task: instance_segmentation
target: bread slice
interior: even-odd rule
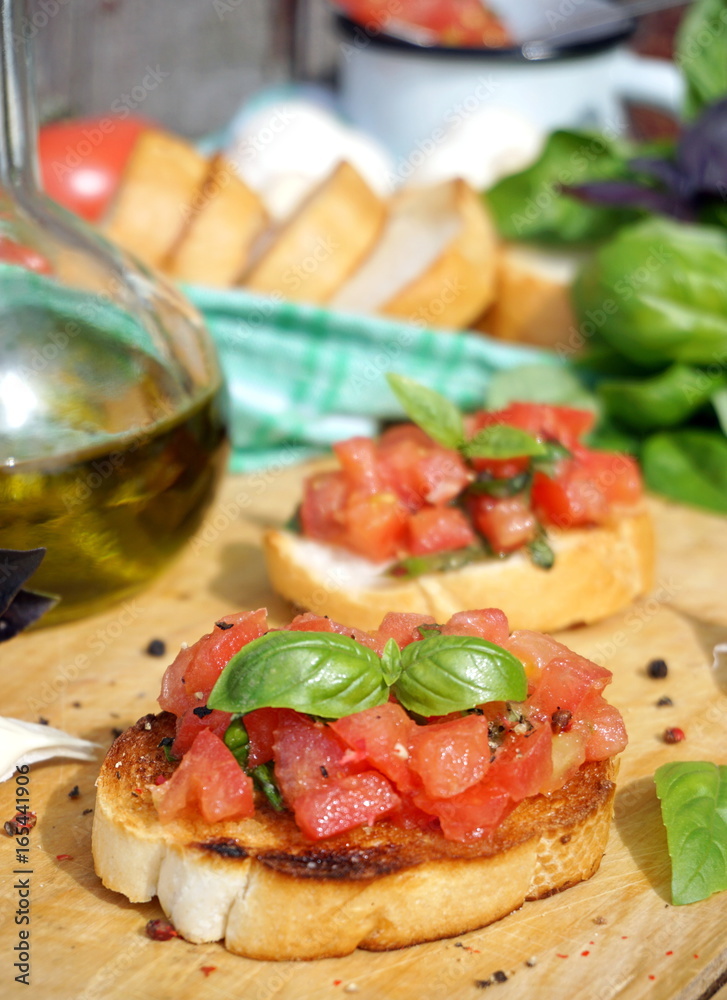
[[[456,179],[432,186],[406,190],[392,199],[389,218],[382,236],[373,251],[356,273],[331,300],[332,308],[359,313],[376,313],[425,325],[456,329],[464,327],[478,317],[494,298],[497,236],[494,227],[480,197],[464,180]]]
[[[190,218],[194,202],[208,171],[208,159],[186,141],[168,133],[156,130],[148,130],[141,133],[128,160],[120,185],[104,227],[107,236],[151,266],[159,267],[177,244]]]
[[[474,324],[474,328],[500,339],[531,344],[547,348],[568,347],[576,328],[576,320],[570,297],[570,289],[577,272],[587,255],[582,251],[555,250],[522,244],[511,243],[501,246],[497,261],[496,291],[491,308]]]
[[[386,212],[385,204],[350,164],[342,162],[325,181],[314,190],[281,226],[270,234],[267,244],[242,279],[242,284],[250,290],[270,294],[279,294],[289,300],[322,304],[328,301],[371,249],[381,230]]]
[[[501,918],[528,900],[544,897],[591,877],[599,866],[608,837],[615,789],[613,761],[587,763],[558,791],[524,800],[488,839],[471,845],[447,840],[435,832],[401,829],[384,822],[313,843],[304,838],[289,813],[278,814],[261,804],[253,818],[207,825],[199,818],[160,824],[149,791],[158,775],[168,776],[174,770],[159,747],[160,739],[174,734],[175,717],[165,713],[144,717],[114,742],[100,771],[93,829],[93,852],[97,872],[106,886],[139,903],[156,896],[178,931],[191,942],[223,940],[228,950],[253,959],[310,959],[345,955],[357,948],[386,950],[465,933]]]
[[[273,589],[299,607],[328,616],[348,626],[369,630],[375,629],[388,609],[427,614],[442,622],[464,607],[495,607],[503,609],[512,628],[550,632],[573,625],[601,620],[620,610],[651,588],[654,560],[653,523],[644,505],[622,509],[610,523],[597,527],[565,530],[549,529],[549,537],[556,559],[550,571],[534,566],[527,554],[516,552],[504,558],[471,563],[459,569],[432,573],[404,580],[386,576],[386,564],[376,564],[344,550],[283,530],[269,529],[262,538],[267,570]]]
[[[252,247],[269,222],[268,214],[260,198],[237,175],[233,166],[223,156],[217,155],[210,161],[208,171],[191,207],[187,225],[176,245],[163,263],[163,270],[176,280],[216,287],[229,287],[234,285],[249,263]]]

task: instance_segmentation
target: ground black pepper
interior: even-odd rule
[[[78,785],[75,785],[68,794],[69,799],[76,799],[80,797],[80,790]]]
[[[234,627],[234,623],[230,623],[222,621],[219,621],[214,624],[222,630],[226,630]]]
[[[661,696],[656,703],[656,707],[669,707],[674,705],[673,700],[668,696]]]
[[[647,672],[648,676],[654,679],[662,679],[666,677],[668,673],[668,668],[666,660],[659,658],[650,661],[647,667]]]

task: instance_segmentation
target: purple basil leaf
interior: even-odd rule
[[[0,617],[0,642],[8,641],[38,619],[57,603],[57,598],[20,589],[17,593],[9,606]]]
[[[46,551],[45,547],[29,550],[16,550],[0,549],[0,618],[5,613],[24,582],[34,574],[40,565]]]
[[[672,192],[662,191],[644,186],[628,181],[604,181],[588,183],[562,189],[567,193],[584,201],[609,205],[617,205],[624,208],[634,208],[669,216],[686,221],[694,219],[694,211],[689,204],[681,200]]]
[[[630,170],[648,175],[660,181],[667,187],[676,191],[680,190],[682,183],[682,175],[677,167],[672,161],[660,158],[644,157],[638,157],[629,161],[628,166]]]
[[[681,193],[689,198],[699,194],[717,195],[723,198],[727,195],[727,98],[712,105],[691,125],[684,129],[678,143],[676,160],[678,169],[682,177]]]

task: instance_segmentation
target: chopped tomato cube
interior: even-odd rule
[[[421,555],[429,553],[454,550],[472,545],[477,538],[463,511],[454,507],[426,507],[410,515],[408,522],[407,550],[414,555]]]
[[[333,445],[333,449],[341,465],[349,490],[365,496],[374,495],[382,490],[384,483],[379,464],[376,442],[370,438],[359,436],[342,441]]]
[[[638,464],[634,458],[624,454],[595,451],[580,447],[573,453],[580,467],[610,504],[621,504],[630,505],[636,503],[643,495],[643,486]]]
[[[537,518],[528,504],[524,494],[516,494],[515,496],[498,499],[485,495],[474,496],[469,502],[470,514],[477,528],[487,539],[494,550],[499,553],[514,551],[536,538],[538,530]]]
[[[570,460],[565,464],[565,470],[556,478],[550,478],[537,471],[533,479],[532,496],[533,507],[543,520],[559,528],[566,529],[600,524],[608,517],[609,509],[605,495],[585,471]]]
[[[603,760],[623,751],[627,744],[628,740],[623,719],[617,708],[609,703],[600,695],[591,694],[583,701],[573,728],[586,733],[585,760]]]
[[[512,731],[506,735],[502,744],[497,750],[487,777],[487,783],[506,791],[513,801],[518,802],[530,796],[537,794],[550,779],[552,772],[552,732],[548,723],[539,726],[523,737],[517,737]]]
[[[329,726],[314,722],[299,713],[290,711],[285,717],[285,724],[277,727],[274,739],[274,758],[276,778],[283,796],[289,804],[308,791],[322,787],[328,779],[338,778],[364,769],[363,755],[351,752],[343,741]]]
[[[346,536],[346,545],[353,551],[375,562],[383,561],[396,557],[402,549],[407,536],[407,523],[409,515],[405,507],[393,493],[387,492],[368,496],[354,495],[349,501],[343,513]]]
[[[374,771],[367,771],[362,773],[331,780],[317,788],[304,793],[294,801],[293,806],[296,821],[302,832],[312,840],[317,840],[350,830],[365,824],[370,825],[395,810],[400,805],[400,800],[385,777]]]
[[[472,714],[449,721],[419,726],[412,731],[409,747],[410,753],[409,766],[421,779],[426,795],[432,798],[447,798],[457,795],[482,779],[490,765],[490,755],[487,719],[477,714]]]
[[[152,789],[152,797],[161,821],[167,823],[181,816],[193,814],[197,809],[206,823],[212,823],[229,819],[239,819],[253,815],[254,808],[252,779],[244,772],[222,740],[208,729],[203,729],[196,737],[190,748],[168,781]]]
[[[304,484],[303,497],[300,509],[300,520],[303,533],[309,537],[336,544],[341,541],[344,529],[342,513],[348,494],[348,487],[345,475],[341,470],[319,473],[307,478]]]
[[[493,608],[459,612],[455,613],[441,629],[441,635],[474,636],[501,646],[507,640],[509,633],[509,626],[507,618],[503,611]]]
[[[400,705],[394,702],[390,702],[354,714],[329,723],[330,727],[352,749],[362,756],[368,763],[389,778],[401,792],[411,791],[418,783],[408,764],[410,738],[418,728]]]
[[[550,720],[557,709],[571,712],[574,717],[588,695],[601,693],[612,677],[609,671],[582,657],[572,653],[568,656],[559,656],[552,659],[544,669],[537,689],[531,699],[527,703],[532,711],[542,713],[543,718]]]
[[[176,734],[172,750],[172,754],[177,757],[181,757],[188,751],[201,729],[208,729],[222,739],[230,723],[231,713],[215,710],[201,718],[194,713],[194,707],[188,707],[182,715],[177,718]]]
[[[295,713],[288,709],[265,707],[253,711],[243,716],[243,723],[249,738],[249,743],[247,765],[249,769],[271,761],[273,757],[275,735],[279,725],[284,724],[289,717]]]
[[[423,634],[418,630],[420,626],[435,624],[435,619],[431,616],[415,613],[399,613],[389,612],[384,617],[379,628],[375,634],[384,645],[388,639],[393,638],[402,650],[410,643],[421,639]]]
[[[516,806],[508,794],[498,787],[489,786],[486,780],[474,785],[458,795],[443,799],[432,799],[424,793],[415,793],[414,802],[422,810],[435,816],[439,819],[443,835],[449,840],[472,841],[490,835],[512,810]]]

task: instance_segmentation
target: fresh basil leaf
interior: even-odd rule
[[[272,763],[268,763],[255,766],[252,770],[251,775],[256,786],[265,796],[275,811],[280,812],[285,811],[285,804],[274,774],[274,767]]]
[[[521,701],[527,696],[527,679],[521,662],[509,652],[487,641],[475,637],[441,636],[427,638],[409,645],[402,652],[403,672],[394,687],[394,694],[406,709],[423,716],[442,715],[469,709],[486,702],[504,700]]]
[[[389,686],[393,685],[401,674],[402,668],[401,651],[398,645],[394,639],[390,638],[386,643],[381,658],[381,667],[385,683]]]
[[[679,502],[691,504],[721,513],[727,513],[727,439],[721,432],[698,429],[687,429],[656,434],[646,440],[642,453],[642,467],[646,483],[649,488]]]
[[[546,441],[545,444],[546,451],[544,455],[532,458],[532,469],[541,472],[550,478],[554,478],[558,473],[559,463],[564,460],[572,457],[572,453],[563,445],[559,442],[555,441]]]
[[[327,718],[337,718],[385,703],[388,697],[388,687],[383,676],[381,660],[373,650],[360,644],[350,637],[334,633],[273,631],[247,644],[228,662],[213,689],[207,703],[209,707],[244,714],[262,707],[285,707]]]
[[[445,397],[433,390],[407,377],[392,373],[387,373],[387,382],[409,418],[436,441],[445,447],[457,449],[464,440],[464,427],[462,415],[458,408]]]
[[[410,579],[429,573],[442,572],[458,569],[473,562],[492,557],[492,551],[483,545],[470,545],[460,549],[408,557],[390,566],[387,571],[387,575],[397,578]]]
[[[555,562],[555,555],[550,545],[544,532],[542,532],[528,544],[528,550],[531,560],[535,566],[545,570],[551,569]]]
[[[713,893],[727,889],[727,767],[707,762],[683,761],[662,765],[655,773],[656,793],[661,802],[662,818],[666,829],[668,848],[672,863],[672,901],[676,906],[706,899]]]
[[[497,460],[533,456],[542,456],[547,454],[546,446],[534,436],[519,428],[503,424],[499,424],[483,428],[477,432],[474,436],[465,442],[461,450],[467,459],[493,459]]]
[[[467,488],[468,493],[483,494],[499,498],[510,497],[523,492],[530,487],[532,477],[530,471],[508,478],[500,478],[494,477],[487,473],[479,473],[476,478]]]
[[[685,99],[685,113],[689,118],[699,113],[703,108],[727,93],[727,45],[725,41],[725,12],[727,8],[724,0],[696,0],[687,10],[676,36],[676,60],[687,83],[687,91]]]
[[[504,409],[510,402],[525,401],[555,405],[561,405],[590,410],[599,416],[601,408],[597,397],[588,390],[578,376],[570,369],[552,364],[530,364],[504,370],[493,375],[487,391],[487,407],[494,410]]]
[[[724,385],[727,379],[723,373],[712,375],[698,368],[680,364],[674,364],[656,376],[614,380],[605,380],[599,384],[597,391],[609,415],[622,424],[637,431],[648,431],[676,426],[683,423],[707,404],[717,389]]]
[[[608,236],[627,222],[639,217],[634,211],[588,205],[562,192],[565,188],[585,181],[629,177],[628,162],[633,151],[630,147],[593,133],[559,130],[550,135],[538,160],[523,171],[500,180],[483,195],[492,213],[499,232],[507,239],[539,241],[552,244],[566,244],[591,242]]]
[[[224,734],[224,742],[242,768],[245,769],[247,765],[250,741],[247,731],[241,718],[233,718]]]
[[[437,624],[425,624],[417,626],[417,630],[422,638],[426,638],[432,635],[440,635],[442,626]]]

